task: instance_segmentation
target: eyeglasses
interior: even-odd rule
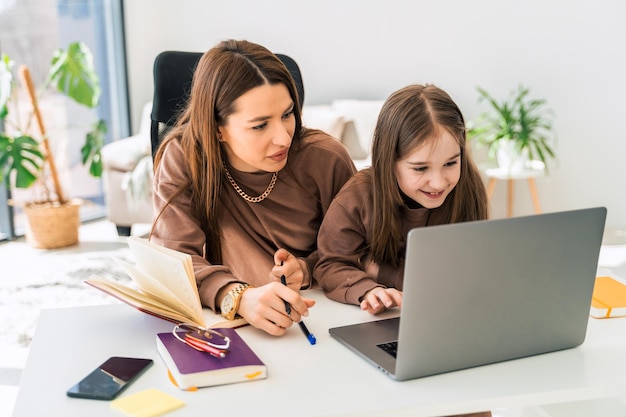
[[[231,339],[215,330],[203,328],[197,326],[189,323],[176,324],[172,332],[175,337],[180,341],[199,351],[206,352],[216,357],[223,358],[229,350]]]

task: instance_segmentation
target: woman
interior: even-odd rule
[[[432,85],[410,85],[395,92],[384,103],[374,132],[372,167],[355,175],[337,196],[325,217],[319,233],[318,244],[320,259],[313,274],[329,298],[345,303],[356,304],[372,314],[378,314],[388,308],[401,306],[405,247],[407,233],[412,228],[440,224],[487,219],[488,206],[484,184],[466,146],[465,124],[461,111],[446,92]]]
[[[153,224],[152,241],[192,255],[194,270],[202,303],[230,320],[239,314],[252,325],[274,335],[282,335],[291,324],[307,314],[314,301],[301,298],[298,291],[312,284],[312,270],[317,260],[317,232],[323,216],[334,196],[355,171],[354,165],[343,145],[323,132],[303,128],[295,84],[285,65],[265,47],[246,41],[227,40],[204,53],[195,70],[188,105],[173,131],[167,136],[155,155],[154,204],[157,215]],[[285,301],[292,306],[290,315],[286,312]],[[287,285],[280,285],[283,275]]]

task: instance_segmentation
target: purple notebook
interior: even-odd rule
[[[157,349],[176,383],[180,388],[185,389],[219,385],[263,379],[267,377],[267,371],[266,366],[239,335],[235,329],[227,328],[214,329],[231,338],[230,350],[224,358],[215,357],[205,352],[198,351],[175,338],[172,333],[157,333]]]

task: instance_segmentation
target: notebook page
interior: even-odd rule
[[[129,245],[138,269],[157,280],[175,294],[180,301],[194,310],[194,316],[202,316],[202,309],[198,291],[194,276],[189,274],[189,267],[185,267],[185,263],[191,264],[191,256],[160,246],[138,237],[130,237],[128,240]]]

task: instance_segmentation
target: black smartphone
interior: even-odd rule
[[[73,386],[66,392],[69,397],[103,400],[112,400],[129,385],[135,380],[153,363],[152,359],[121,357],[111,357],[79,382]]]

